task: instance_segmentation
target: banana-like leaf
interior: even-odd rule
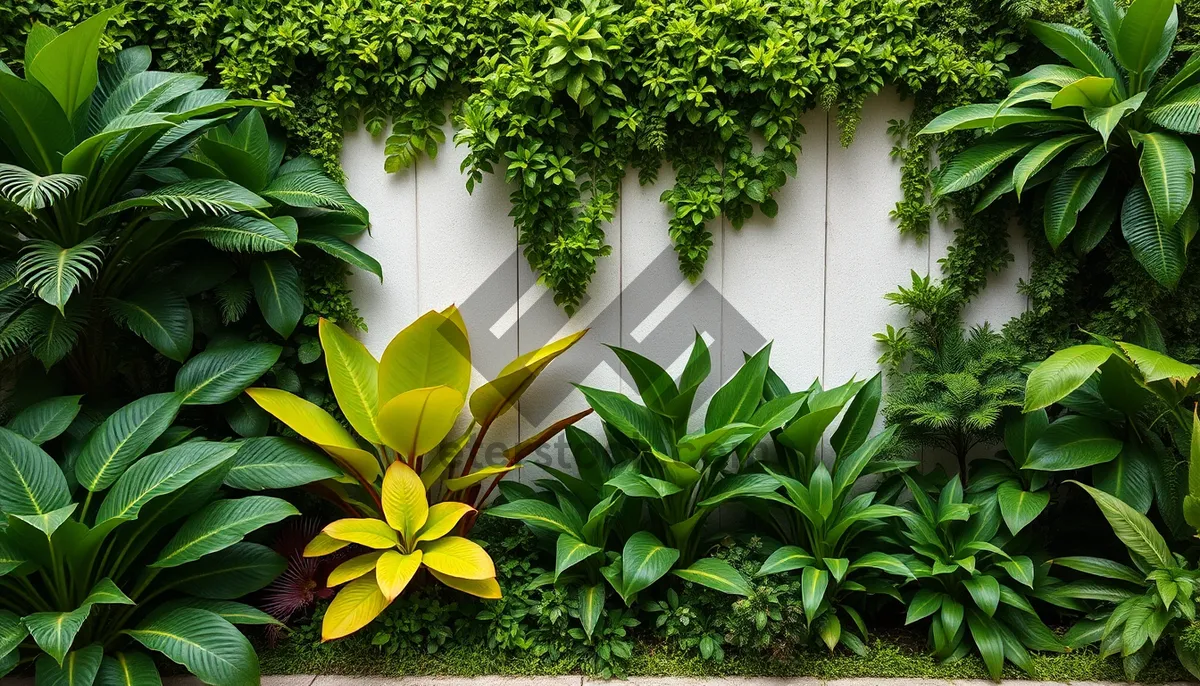
[[[161,686],[161,678],[153,661],[148,655],[138,652],[117,652],[103,657],[97,677],[97,686]]]
[[[673,574],[687,580],[727,594],[748,597],[752,595],[753,590],[748,580],[727,561],[715,558],[704,558],[697,561],[687,568],[674,570]]]
[[[1146,116],[1151,122],[1180,133],[1191,134],[1200,134],[1200,84],[1182,90],[1166,98],[1160,98],[1152,109],[1147,112]]]
[[[1148,519],[1118,498],[1093,487],[1071,481],[1086,490],[1096,503],[1119,539],[1126,545],[1132,555],[1152,569],[1172,568],[1175,564],[1175,560],[1166,542]]]
[[[1078,118],[1067,113],[1054,112],[1039,108],[1007,108],[1000,110],[996,104],[973,104],[960,107],[938,116],[922,129],[920,134],[932,134],[958,130],[964,130],[984,128],[999,129],[1009,125],[1028,123],[1049,123],[1078,121]]]
[[[103,647],[97,643],[68,653],[60,662],[48,654],[40,655],[35,663],[36,675],[36,683],[40,686],[90,686],[94,684],[103,659]]]
[[[362,344],[336,325],[323,318],[319,322],[319,334],[331,385],[339,406],[351,425],[364,439],[373,444],[383,444],[377,420],[379,412],[378,391],[378,362]]]
[[[21,411],[8,423],[7,428],[23,436],[37,446],[60,435],[69,427],[79,413],[81,396],[57,396],[36,403]]]
[[[1112,132],[1120,122],[1127,114],[1137,111],[1141,106],[1147,93],[1143,91],[1119,103],[1110,106],[1098,107],[1085,107],[1084,112],[1085,119],[1091,127],[1101,134],[1103,141],[1106,147]]]
[[[6,129],[5,141],[15,154],[24,156],[17,162],[23,166],[27,165],[39,174],[44,175],[60,172],[61,158],[72,148],[74,126],[52,94],[40,84],[18,78],[10,72],[0,71],[0,113],[5,121]]]
[[[188,519],[161,552],[158,558],[150,567],[159,568],[174,567],[197,560],[204,556],[227,548],[239,542],[248,534],[264,526],[272,524],[300,513],[292,505],[278,498],[263,496],[251,496],[235,500],[219,500],[211,503]]]
[[[80,485],[92,492],[105,490],[117,480],[129,467],[173,422],[180,408],[180,398],[172,392],[143,397],[117,410],[92,432],[75,462],[75,473]]]
[[[109,299],[108,308],[116,321],[144,339],[162,355],[178,362],[185,362],[191,353],[193,341],[193,315],[187,299],[180,294],[168,288],[154,287],[120,298]]]
[[[225,485],[243,490],[258,491],[292,488],[327,479],[335,479],[343,474],[326,456],[311,447],[290,439],[276,436],[266,436],[243,441],[225,478]]]
[[[1076,226],[1079,214],[1091,201],[1109,169],[1109,165],[1106,161],[1098,166],[1070,170],[1062,173],[1050,184],[1044,203],[1043,222],[1046,235],[1052,247],[1058,248]]]
[[[255,262],[251,267],[250,278],[255,294],[255,298],[265,319],[270,327],[285,338],[290,337],[304,312],[303,295],[299,273],[291,261],[278,257],[269,257]]]
[[[1122,232],[1135,257],[1155,280],[1170,287],[1174,286],[1181,277],[1186,263],[1186,249],[1184,237],[1176,226],[1163,224],[1145,188],[1137,184],[1127,194],[1121,210],[1121,224]]]
[[[1115,93],[1116,83],[1114,79],[1094,76],[1087,76],[1062,88],[1054,97],[1051,102],[1051,109],[1058,109],[1066,107],[1096,108],[1113,106],[1117,101]]]
[[[213,346],[189,359],[175,376],[175,391],[183,405],[217,405],[233,400],[277,362],[282,350],[279,346],[265,343],[236,343]]]
[[[1037,366],[1030,374],[1026,385],[1024,409],[1026,413],[1045,408],[1065,398],[1085,383],[1115,353],[1111,348],[1100,345],[1089,344],[1070,347],[1055,353]]]
[[[934,194],[940,196],[966,188],[979,182],[1006,160],[1032,147],[1033,143],[1026,138],[1006,140],[995,140],[978,144],[955,156],[940,170]]]
[[[207,683],[238,685],[258,684],[260,677],[259,662],[252,646],[243,634],[230,623],[213,612],[194,608],[180,608],[163,614],[152,616],[136,628],[126,633],[147,648],[161,653]]]
[[[44,46],[26,67],[28,77],[35,80],[50,91],[69,120],[73,121],[87,106],[98,81],[99,44],[108,20],[122,9],[118,6],[97,13],[56,37]]]
[[[0,510],[7,514],[20,515],[44,515],[68,506],[71,500],[65,477],[53,459],[25,437],[7,429],[0,429]]]
[[[1142,179],[1159,223],[1165,228],[1174,228],[1191,200],[1195,167],[1192,154],[1183,138],[1167,133],[1134,134],[1134,140],[1142,145],[1142,152],[1139,161]]]
[[[135,519],[145,505],[156,498],[178,490],[216,469],[233,458],[237,450],[236,444],[194,441],[185,443],[145,457],[124,472],[109,491],[100,507],[96,519],[98,525],[112,519]]]
[[[1044,44],[1058,55],[1089,75],[1113,79],[1121,99],[1127,96],[1122,92],[1123,76],[1117,66],[1107,54],[1079,29],[1068,25],[1033,21],[1029,21],[1028,29]]]
[[[262,589],[273,581],[285,570],[287,563],[284,558],[265,546],[243,542],[223,551],[207,556],[196,562],[183,566],[165,580],[165,586],[185,588],[191,595],[202,598],[227,600],[239,598]]]
[[[1125,68],[1132,74],[1141,74],[1149,69],[1158,52],[1163,33],[1175,7],[1175,0],[1133,0],[1121,22],[1117,37],[1117,51]]]

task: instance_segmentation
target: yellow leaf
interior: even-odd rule
[[[365,346],[338,326],[322,318],[319,322],[319,334],[329,376],[329,381],[340,408],[353,428],[365,439],[373,444],[383,443],[376,424],[378,409],[378,363]]]
[[[430,461],[421,473],[421,480],[428,490],[442,475],[469,441],[475,423],[473,421],[464,433],[457,438],[443,445],[439,451],[437,459]]]
[[[322,641],[329,641],[346,636],[364,627],[379,615],[389,605],[388,601],[380,590],[374,574],[370,574],[354,581],[340,591],[328,608],[322,624]]]
[[[425,524],[417,533],[414,543],[438,539],[450,532],[467,513],[475,511],[473,507],[461,502],[442,502],[429,507],[429,515]]]
[[[307,544],[303,552],[303,557],[319,557],[327,555],[342,549],[349,545],[349,542],[335,539],[322,532],[320,532]]]
[[[385,549],[395,547],[399,542],[396,532],[383,521],[369,518],[349,518],[336,521],[326,526],[322,532],[333,538],[362,545],[376,549]]]
[[[400,595],[415,574],[419,567],[422,559],[423,552],[418,550],[411,554],[403,554],[397,551],[389,551],[383,554],[379,561],[376,572],[379,587],[384,596],[390,602]]]
[[[245,391],[260,407],[306,439],[316,444],[347,448],[359,449],[358,445],[351,434],[327,412],[316,405],[295,395],[279,389],[255,387]]]
[[[390,400],[380,411],[378,422],[385,444],[398,452],[408,460],[431,451],[449,434],[463,406],[463,395],[448,386],[435,386],[405,392]]]
[[[501,589],[494,578],[478,580],[465,579],[442,574],[434,570],[430,570],[434,577],[447,586],[466,593],[485,599],[501,599]]]
[[[354,580],[365,575],[376,569],[377,563],[384,552],[373,552],[355,557],[341,564],[329,573],[326,585],[331,588]]]
[[[429,514],[429,508],[424,487],[420,479],[413,470],[401,461],[396,461],[388,468],[383,481],[382,495],[383,513],[390,527],[401,533],[404,542],[411,544],[416,534],[426,522]]]
[[[357,473],[368,483],[374,483],[382,473],[379,461],[376,456],[362,449],[319,444],[319,447],[332,457],[343,469],[348,471],[352,470]]]
[[[423,564],[436,572],[465,579],[479,580],[494,577],[495,573],[494,564],[484,549],[472,541],[458,536],[449,536],[420,543],[420,548],[424,553]]]
[[[461,313],[455,304],[452,304],[439,313],[456,325],[464,337],[469,338],[466,325]]]
[[[444,482],[449,491],[460,491],[470,487],[492,476],[509,472],[520,468],[522,465],[494,465],[481,468],[466,476],[448,479]]]
[[[442,385],[455,389],[464,397],[469,389],[471,373],[471,360],[469,343],[464,330],[455,319],[436,312],[428,312],[396,335],[384,351],[379,365],[378,394],[379,403],[383,405],[402,393],[416,389]]]
[[[496,378],[475,391],[470,398],[470,408],[473,416],[484,430],[497,418],[509,410],[543,370],[556,358],[570,348],[587,333],[585,329],[552,342],[543,347],[518,357],[503,368]]]

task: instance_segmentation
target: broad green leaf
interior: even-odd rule
[[[59,665],[63,664],[64,659],[71,648],[75,638],[90,614],[91,606],[86,604],[70,612],[38,612],[22,618],[23,623],[38,646]]]
[[[557,534],[568,534],[576,537],[580,537],[581,532],[577,532],[566,516],[556,507],[539,500],[519,500],[487,508],[484,512],[488,515],[522,521],[534,528]]]
[[[864,554],[852,562],[847,568],[847,572],[865,568],[876,569],[898,576],[913,578],[912,572],[900,559],[889,554],[877,551],[873,551]]]
[[[75,462],[75,474],[79,484],[89,491],[95,492],[107,489],[127,470],[174,421],[181,405],[181,397],[174,393],[164,393],[143,397],[117,410],[92,432]]]
[[[1005,654],[1005,648],[999,625],[991,617],[971,609],[967,614],[967,621],[970,633],[992,679],[998,681],[1001,675]]]
[[[776,478],[768,474],[747,473],[727,477],[719,481],[711,492],[710,496],[696,505],[702,508],[714,507],[727,500],[770,493],[778,490],[779,482]]]
[[[374,258],[353,245],[338,237],[321,233],[308,232],[299,238],[298,243],[315,247],[347,264],[373,274],[383,281],[383,269],[381,264]]]
[[[919,589],[908,605],[905,625],[911,624],[932,614],[940,609],[945,598],[943,594],[925,589]]]
[[[66,480],[62,472],[52,458],[26,438],[8,429],[0,429],[0,512],[17,515],[44,515],[69,505],[71,501]]]
[[[1130,5],[1121,23],[1117,36],[1116,50],[1124,67],[1133,74],[1140,74],[1150,67],[1158,51],[1161,38],[1175,5],[1175,0],[1134,0]]]
[[[193,608],[180,608],[161,615],[153,615],[127,634],[147,648],[161,653],[207,683],[237,685],[258,683],[260,678],[259,663],[253,647],[243,634],[231,624],[212,612]]]
[[[33,404],[18,413],[7,425],[8,429],[26,438],[36,446],[61,435],[71,424],[80,411],[80,395],[53,397]]]
[[[875,423],[882,396],[882,375],[878,372],[856,393],[840,422],[830,439],[830,443],[839,459],[845,458],[847,454],[857,451],[866,441]]]
[[[1064,113],[1059,113],[1039,108],[1019,108],[1015,107],[999,110],[996,104],[973,104],[960,107],[938,116],[922,129],[920,134],[929,134],[942,133],[955,130],[963,130],[985,128],[1001,128],[1012,124],[1068,122],[1078,121],[1077,117]]]
[[[384,443],[399,453],[408,461],[431,451],[444,440],[453,428],[465,401],[464,396],[458,391],[447,386],[436,386],[406,391],[393,397],[383,405],[379,412],[377,425]]]
[[[1076,226],[1079,212],[1085,208],[1092,199],[1108,171],[1110,165],[1106,162],[1096,166],[1069,170],[1062,173],[1051,182],[1044,201],[1043,223],[1046,236],[1052,247],[1057,249]]]
[[[870,438],[849,455],[840,455],[835,462],[832,486],[832,493],[834,498],[840,498],[852,488],[868,465],[883,448],[891,443],[897,429],[894,425]]]
[[[322,173],[310,171],[295,171],[279,175],[262,191],[263,195],[292,207],[303,208],[325,208],[349,213],[365,225],[369,219],[366,209],[351,197],[345,188]]]
[[[751,597],[753,590],[748,580],[727,561],[711,557],[698,560],[687,568],[674,570],[673,574],[687,580],[727,594]]]
[[[281,217],[269,219],[248,215],[235,214],[222,216],[204,217],[179,235],[181,239],[196,238],[205,240],[218,250],[241,253],[264,253],[280,251],[293,251],[297,238],[294,231],[296,221],[290,217]]]
[[[1139,161],[1142,179],[1159,223],[1165,227],[1175,227],[1191,200],[1195,167],[1192,153],[1183,139],[1173,134],[1156,132],[1136,135],[1133,139],[1141,144],[1142,152]],[[1161,0],[1138,0],[1138,2],[1155,2]]]
[[[148,656],[139,652],[128,653],[122,652],[117,652],[103,657],[95,686],[161,686],[161,679],[152,659]]]
[[[1078,228],[1073,232],[1075,248],[1079,254],[1086,254],[1097,247],[1109,231],[1116,220],[1120,210],[1122,198],[1108,189],[1101,189],[1093,200],[1079,215]]]
[[[1145,382],[1149,383],[1169,379],[1177,383],[1183,384],[1200,375],[1200,370],[1193,366],[1176,360],[1156,351],[1126,342],[1118,342],[1117,345],[1122,349],[1137,368]]]
[[[1075,145],[1089,138],[1088,134],[1081,133],[1065,135],[1049,139],[1039,144],[1022,157],[1013,168],[1012,181],[1012,186],[1019,198],[1025,186],[1032,177],[1044,168],[1060,154]]]
[[[284,338],[290,337],[304,312],[303,293],[299,274],[291,261],[280,257],[269,257],[254,262],[250,271],[250,280],[255,292],[255,298],[264,317],[270,327]]]
[[[1127,114],[1137,111],[1141,106],[1147,93],[1143,91],[1119,103],[1110,106],[1090,107],[1085,107],[1084,112],[1085,119],[1091,127],[1101,134],[1103,142],[1107,146],[1112,132],[1120,122]]]
[[[1114,0],[1088,0],[1086,4],[1093,24],[1100,32],[1110,53],[1117,59],[1118,63],[1126,64],[1120,54],[1120,46],[1117,39],[1124,13],[1122,9],[1118,9]]]
[[[1087,574],[1102,578],[1123,581],[1133,584],[1140,585],[1145,582],[1145,575],[1130,567],[1107,559],[1083,556],[1058,557],[1051,561],[1055,564]]]
[[[109,299],[108,309],[116,321],[144,339],[162,355],[177,362],[184,362],[191,353],[193,342],[193,315],[187,300],[177,292],[159,287],[155,287],[120,298]]]
[[[603,420],[624,435],[653,449],[669,453],[670,449],[665,426],[662,419],[645,407],[635,403],[620,393],[576,385],[589,404]]]
[[[824,599],[829,582],[829,573],[814,566],[806,566],[801,573],[801,591],[802,601],[806,622],[811,624],[812,619],[817,615],[817,610]]]
[[[284,558],[265,546],[243,542],[179,568],[167,579],[172,587],[185,588],[191,595],[203,598],[227,600],[239,598],[264,588],[278,577],[285,569],[287,564]]]
[[[43,532],[49,539],[55,532],[74,512],[78,508],[78,503],[72,503],[64,507],[50,512],[37,515],[10,515]]]
[[[999,603],[1000,587],[996,578],[985,574],[978,574],[964,581],[963,585],[968,591],[979,608],[990,617],[994,615]]]
[[[709,459],[724,457],[737,448],[757,431],[758,427],[749,423],[732,423],[717,428],[706,433],[686,437],[679,441],[678,446],[680,458],[685,463],[694,465],[702,461],[706,463]]]
[[[580,619],[586,635],[590,638],[600,617],[604,607],[605,595],[605,588],[603,583],[580,586],[579,609]]]
[[[664,369],[654,362],[635,352],[614,346],[609,346],[632,378],[642,401],[646,406],[655,412],[670,417],[669,402],[678,395],[678,389],[674,381]]]
[[[274,344],[246,342],[213,346],[191,358],[178,372],[175,379],[175,391],[184,405],[215,405],[231,401],[267,371],[278,361],[282,348]]]
[[[155,568],[175,567],[198,559],[204,556],[227,548],[239,542],[248,534],[262,527],[300,513],[292,505],[278,498],[263,496],[250,496],[235,500],[219,500],[210,504],[189,518],[162,551],[157,560],[149,566]]]
[[[1068,415],[1053,422],[1031,448],[1029,458],[1022,468],[1045,471],[1067,471],[1105,463],[1115,458],[1122,450],[1123,442],[1115,436],[1107,422],[1080,415]]]
[[[1166,542],[1147,518],[1119,499],[1100,490],[1077,482],[1073,482],[1086,490],[1096,503],[1119,539],[1126,545],[1132,555],[1153,569],[1171,568],[1175,565],[1174,558]]]
[[[1033,445],[1041,436],[1049,425],[1048,415],[1043,408],[1026,413],[1022,413],[1013,418],[1007,419],[1004,423],[1004,446],[1018,467],[1024,464]]]
[[[0,655],[7,655],[18,647],[28,635],[28,631],[22,623],[20,618],[12,612],[7,610],[0,610]]]
[[[115,518],[136,519],[144,506],[155,498],[178,490],[229,461],[239,449],[236,444],[199,441],[192,441],[144,457],[122,474],[108,492],[95,518],[98,524]]]
[[[769,343],[747,360],[731,379],[715,392],[709,404],[705,417],[704,426],[706,432],[712,432],[729,424],[747,422],[762,401],[762,391],[769,363],[771,344]]]
[[[997,488],[996,495],[1001,513],[1010,532],[1015,535],[1037,517],[1049,503],[1050,495],[1047,491],[1032,492],[1025,490],[1016,482],[1010,481],[1002,484]]]
[[[1014,556],[1010,559],[1004,560],[1000,560],[997,564],[1006,571],[1012,579],[1032,589],[1033,587],[1035,576],[1034,566],[1032,560],[1027,556]],[[1001,602],[1004,602],[1004,587],[1001,585]]]
[[[21,79],[0,69],[0,113],[5,121],[7,131],[12,137],[5,136],[5,142],[14,148],[14,153],[24,155],[34,170],[41,175],[59,172],[61,157],[71,149],[73,141],[73,126],[52,94],[39,84]]]
[[[1121,212],[1121,224],[1122,232],[1135,257],[1155,280],[1172,288],[1182,276],[1186,261],[1184,237],[1177,227],[1165,225],[1156,213],[1145,188],[1136,184],[1126,196]]]
[[[1029,149],[1034,144],[1027,139],[1019,138],[1007,140],[992,140],[978,144],[954,156],[938,173],[937,182],[934,188],[934,195],[939,196],[954,192],[971,186],[981,181],[1001,164],[1010,158]]]
[[[1093,483],[1095,487],[1117,497],[1141,513],[1147,513],[1154,498],[1153,469],[1151,459],[1136,442],[1132,439],[1125,442],[1122,450],[1114,460],[1098,466],[1093,470]]]
[[[650,532],[642,531],[633,535],[626,541],[621,554],[624,597],[628,601],[635,593],[648,587],[667,573],[674,565],[681,554],[678,550],[666,546]]]
[[[1160,97],[1153,108],[1145,115],[1151,122],[1180,133],[1191,134],[1200,134],[1200,84],[1186,88],[1168,97]]]
[[[226,486],[251,491],[273,490],[296,487],[323,480],[336,478],[343,473],[321,452],[294,440],[276,436],[246,439],[239,445],[231,467],[225,479]]]
[[[589,558],[598,553],[602,552],[601,548],[588,544],[569,534],[559,534],[556,545],[555,568],[554,575],[556,579],[569,568]]]
[[[26,67],[28,77],[35,80],[50,91],[69,119],[74,120],[88,104],[98,81],[97,65],[99,53],[99,44],[108,20],[123,8],[117,6],[97,13],[51,40]]]
[[[398,333],[384,350],[378,369],[378,401],[381,407],[393,398],[407,391],[443,385],[455,390],[466,398],[469,389],[471,370],[471,353],[465,330],[450,315],[430,311]]]
[[[1057,109],[1068,107],[1080,107],[1084,108],[1103,107],[1108,107],[1116,104],[1115,87],[1116,81],[1112,78],[1092,76],[1087,76],[1064,87],[1056,94],[1051,103],[1051,109]]]
[[[382,444],[382,440],[377,422],[379,412],[378,391],[378,363],[362,343],[356,340],[335,324],[323,318],[319,322],[319,334],[329,376],[329,381],[340,408],[351,425],[364,439],[373,444]]]
[[[1107,54],[1080,30],[1074,27],[1062,24],[1046,23],[1038,21],[1029,21],[1027,25],[1030,31],[1044,44],[1058,55],[1089,75],[1113,79],[1118,86],[1123,82],[1123,75]]]
[[[1085,383],[1113,353],[1113,349],[1100,345],[1078,345],[1056,352],[1036,367],[1030,374],[1026,385],[1024,411],[1029,412],[1047,407],[1062,400]]]
[[[36,662],[36,682],[38,686],[92,686],[95,682],[103,656],[103,647],[97,643],[71,652],[62,661],[57,661],[50,655],[40,655]]]

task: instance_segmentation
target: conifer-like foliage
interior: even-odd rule
[[[883,411],[888,424],[900,425],[899,440],[909,448],[926,447],[946,450],[955,456],[964,479],[966,456],[974,446],[997,437],[998,422],[1006,408],[1020,408],[1024,381],[1019,369],[1023,357],[1020,349],[985,323],[966,330],[961,323],[961,300],[954,286],[912,273],[912,286],[887,295],[889,301],[906,309],[911,324],[898,330],[890,326],[876,337],[887,349],[879,361],[889,367],[892,383]]]

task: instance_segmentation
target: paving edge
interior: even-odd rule
[[[682,677],[634,677],[627,680],[607,682],[617,686],[627,683],[631,686],[1031,686],[1035,684],[1046,684],[1058,686],[1140,686],[1123,682],[1009,680],[1002,681],[899,678],[865,678],[826,680],[808,677],[722,677],[704,678]],[[497,676],[463,677],[412,676],[400,677],[313,675],[263,676],[262,686],[586,686],[604,681],[577,675],[529,677]],[[165,686],[203,686],[198,680],[189,677],[165,679]],[[33,679],[0,679],[0,686],[33,686]],[[1196,682],[1173,682],[1159,686],[1196,686]]]

